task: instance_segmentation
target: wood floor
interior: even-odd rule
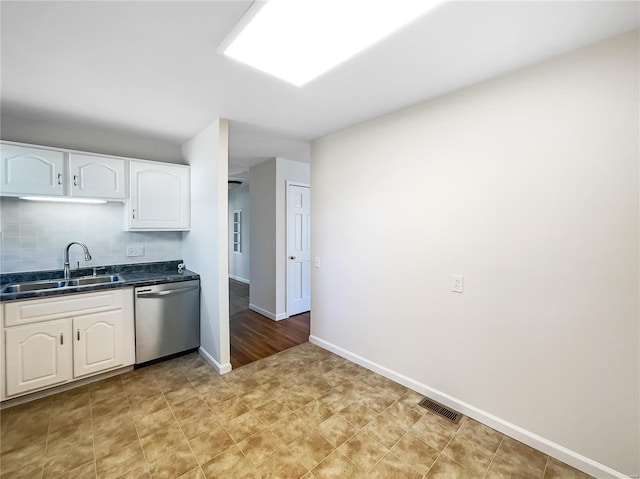
[[[279,352],[308,341],[310,330],[310,313],[306,312],[280,321],[274,321],[259,314],[249,309],[249,285],[230,279],[229,283],[230,301],[230,350],[232,367],[236,368]]]

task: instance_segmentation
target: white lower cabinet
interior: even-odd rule
[[[3,323],[6,385],[1,400],[8,399],[133,364],[135,359],[135,347],[133,313],[133,290],[128,288],[117,290],[12,302],[3,305],[4,319]],[[39,312],[43,308],[54,312],[59,319],[41,320],[47,315],[27,313]],[[114,296],[105,302],[105,294]]]
[[[117,310],[73,318],[74,341],[73,354],[73,376],[77,378],[94,374],[123,365],[124,361],[123,354],[124,329],[121,311]]]
[[[16,327],[7,329],[5,333],[6,345],[7,395],[11,396],[36,390],[66,382],[72,377],[71,319],[62,319]]]

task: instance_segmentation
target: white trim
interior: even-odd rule
[[[229,278],[246,284],[250,284],[250,283],[249,279],[247,279],[236,276],[229,274]]]
[[[276,314],[250,303],[248,308],[266,317],[275,321],[284,320],[282,319],[287,319],[289,316],[285,313]]]
[[[0,405],[0,409],[3,409],[32,401],[38,399],[56,394],[111,377],[126,373],[134,370],[133,364],[128,366],[122,367],[103,373],[97,374],[93,376],[77,380],[71,380],[70,382],[36,392],[24,394],[24,395],[13,398],[5,398]]]
[[[310,188],[311,187],[310,183],[299,182],[297,181],[285,180],[286,186],[288,189],[288,186],[295,186],[306,187]]]
[[[312,335],[308,341],[317,345],[383,376],[446,405],[504,434],[528,445],[554,458],[598,479],[628,479],[630,477],[560,445],[467,403],[445,393],[430,387],[333,344]]]
[[[137,158],[114,155],[106,153],[99,153],[81,150],[77,150],[73,149],[42,145],[4,140],[0,140],[2,144],[12,145],[16,146],[33,147],[40,149],[44,149],[52,151],[62,152],[66,154],[72,154],[87,155],[104,158],[112,158],[126,160],[131,160],[143,162],[150,164],[158,164],[158,160],[148,160]],[[161,163],[167,163],[171,165],[185,168],[189,168],[189,164],[182,163],[160,162]],[[128,172],[126,172],[125,178],[125,182],[128,183]],[[119,201],[126,201],[130,198],[119,199]]]
[[[242,255],[242,242],[243,244],[242,235],[242,209],[237,209],[232,212],[232,220],[233,228],[231,232],[233,236],[232,245],[233,253],[236,254]],[[238,241],[236,241],[236,232],[238,237]],[[238,230],[236,231],[236,223],[238,226]],[[236,222],[236,213],[238,219]],[[235,249],[237,244],[238,250]]]
[[[267,2],[254,1],[247,9],[243,15],[236,24],[218,46],[216,52],[223,56],[225,51],[257,14]]]
[[[231,372],[232,368],[231,364],[229,363],[222,365],[205,350],[201,346],[198,350],[199,353],[208,364],[220,375],[225,374]]]

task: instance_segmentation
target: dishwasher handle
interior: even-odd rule
[[[136,294],[138,298],[145,298],[158,297],[187,292],[188,291],[197,290],[200,286],[193,286],[185,288],[179,288],[173,289],[157,292],[143,292],[146,291],[151,291],[149,290],[145,290],[141,291]]]

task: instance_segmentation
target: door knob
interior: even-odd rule
[[[296,258],[296,256],[290,256],[289,259],[291,260],[295,260]]]

